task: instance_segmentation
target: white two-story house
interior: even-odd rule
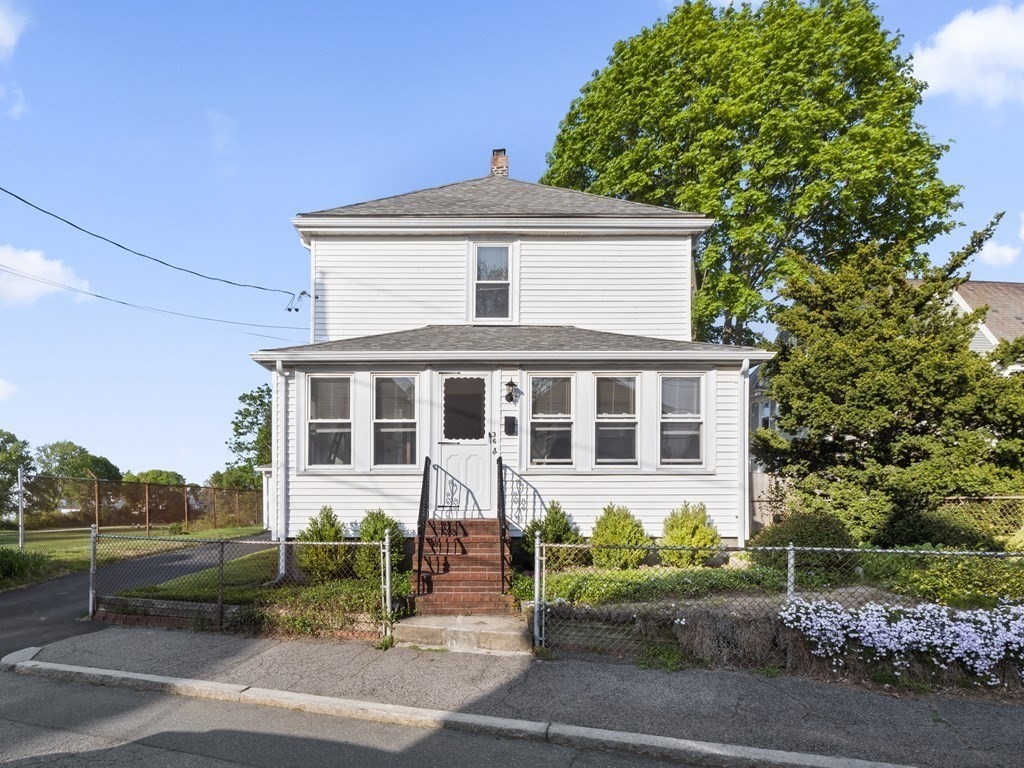
[[[311,339],[308,345],[260,351],[252,356],[273,374],[274,420],[270,523],[276,535],[296,536],[324,504],[346,521],[358,521],[366,510],[381,507],[413,533],[422,500],[432,516],[494,517],[502,492],[513,535],[552,500],[558,500],[588,536],[602,507],[611,501],[629,507],[652,535],[660,535],[664,517],[683,502],[704,502],[723,539],[742,540],[748,535],[748,370],[772,355],[761,349],[692,342],[691,302],[694,291],[693,245],[711,222],[705,216],[509,179],[505,150],[495,150],[490,176],[387,198],[299,215],[292,221],[311,257]],[[429,458],[429,492],[423,495],[424,468]]]

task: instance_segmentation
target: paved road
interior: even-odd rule
[[[106,626],[79,620],[87,613],[88,601],[89,573],[79,572],[31,587],[0,592],[0,656],[31,646],[38,646],[102,629]],[[128,587],[158,584],[175,577],[209,568],[217,562],[218,545],[206,545],[192,545],[183,549],[102,566],[99,575],[101,586],[105,585],[114,593]],[[228,553],[229,558],[253,552],[258,548],[246,547],[243,553],[239,545],[227,545],[236,552]]]
[[[243,765],[276,768],[330,766],[417,766],[530,766],[534,768],[664,768],[665,762],[618,754],[587,751],[532,741],[516,741],[457,731],[431,731],[223,702],[190,699],[0,673],[0,760],[11,766],[40,765],[74,768],[85,766],[137,766],[220,768]]]

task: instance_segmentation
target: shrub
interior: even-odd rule
[[[700,547],[694,550],[670,550],[660,552],[660,559],[664,564],[679,567],[688,567],[702,564],[717,550],[721,543],[720,536],[707,514],[705,505],[701,503],[693,505],[684,502],[682,506],[672,511],[664,520],[664,534],[660,543],[667,547]]]
[[[648,556],[648,550],[631,547],[647,547],[652,542],[645,532],[642,523],[625,507],[609,503],[603,510],[596,522],[590,544],[596,548],[592,550],[593,561],[596,567],[626,569],[638,567]]]
[[[584,540],[580,533],[578,526],[557,501],[553,501],[548,504],[543,520],[534,519],[525,527],[521,544],[522,551],[532,558],[534,553],[535,535],[539,530],[541,536],[541,541],[546,544],[581,544]],[[590,565],[590,552],[585,549],[562,550],[549,548],[546,552],[546,565],[549,570],[556,570],[568,567]]]
[[[22,552],[16,548],[0,547],[0,583],[7,580],[18,581],[23,580],[45,572],[49,563],[48,559],[45,555],[38,553]]]
[[[176,523],[171,523],[168,527],[168,534],[172,536],[177,536],[184,535],[185,533],[184,527],[183,523]]]
[[[945,605],[966,608],[994,608],[1004,601],[1024,601],[1024,563],[1017,559],[1002,559],[968,556],[953,557],[935,556],[915,557],[885,582],[887,588],[897,593],[910,595]]]
[[[1007,540],[1005,547],[1006,551],[1011,552],[1019,552],[1024,551],[1024,528],[1021,528]]]
[[[750,540],[749,547],[786,547],[791,543],[798,547],[830,547],[846,549],[855,547],[855,542],[841,519],[820,509],[796,509],[781,521],[763,529]],[[857,555],[848,553],[802,552],[797,554],[796,565],[798,573],[811,572],[818,576],[838,577],[851,575],[858,564]],[[787,569],[787,554],[783,552],[753,550],[750,555],[753,563],[777,569]]]
[[[298,558],[301,569],[313,583],[321,584],[330,581],[351,577],[353,573],[351,547],[340,546],[332,547],[309,546],[298,548]],[[318,514],[310,520],[306,529],[301,532],[297,538],[301,542],[341,542],[345,540],[344,529],[331,506],[323,506]]]
[[[358,535],[362,542],[381,542],[385,540],[385,532],[390,530],[391,568],[393,573],[401,567],[404,556],[404,532],[400,524],[381,509],[367,511],[358,525]],[[361,579],[379,579],[381,571],[381,558],[379,549],[368,547],[358,547],[355,556],[355,573]]]

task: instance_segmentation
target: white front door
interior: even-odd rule
[[[440,414],[438,456],[438,470],[432,479],[435,486],[435,514],[440,517],[485,517],[494,514],[493,494],[495,466],[492,453],[492,445],[496,438],[492,425],[492,372],[473,372],[447,373],[440,375]]]

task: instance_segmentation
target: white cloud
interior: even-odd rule
[[[208,109],[205,113],[211,150],[215,156],[222,156],[229,153],[234,149],[235,141],[235,121],[223,111],[215,109]]]
[[[928,82],[928,95],[951,94],[965,101],[979,101],[991,108],[1006,102],[1024,102],[1024,4],[1015,5],[995,5],[976,11],[970,10],[960,13],[925,44],[917,44],[913,52],[915,73],[918,78]]]
[[[1015,262],[1021,251],[1020,247],[1005,245],[990,241],[983,246],[978,255],[979,260],[984,263],[991,266],[1009,266]]]
[[[11,57],[22,33],[26,27],[28,19],[26,15],[17,10],[8,0],[0,0],[0,60],[7,59]]]
[[[43,296],[61,291],[59,287],[38,282],[25,276],[59,283],[88,291],[88,283],[74,274],[73,269],[59,260],[47,259],[41,251],[19,249],[9,245],[0,245],[0,268],[15,270],[18,274],[0,271],[0,303],[10,305],[30,305]]]
[[[17,391],[17,387],[13,384],[0,378],[0,401],[6,400],[13,396]]]

